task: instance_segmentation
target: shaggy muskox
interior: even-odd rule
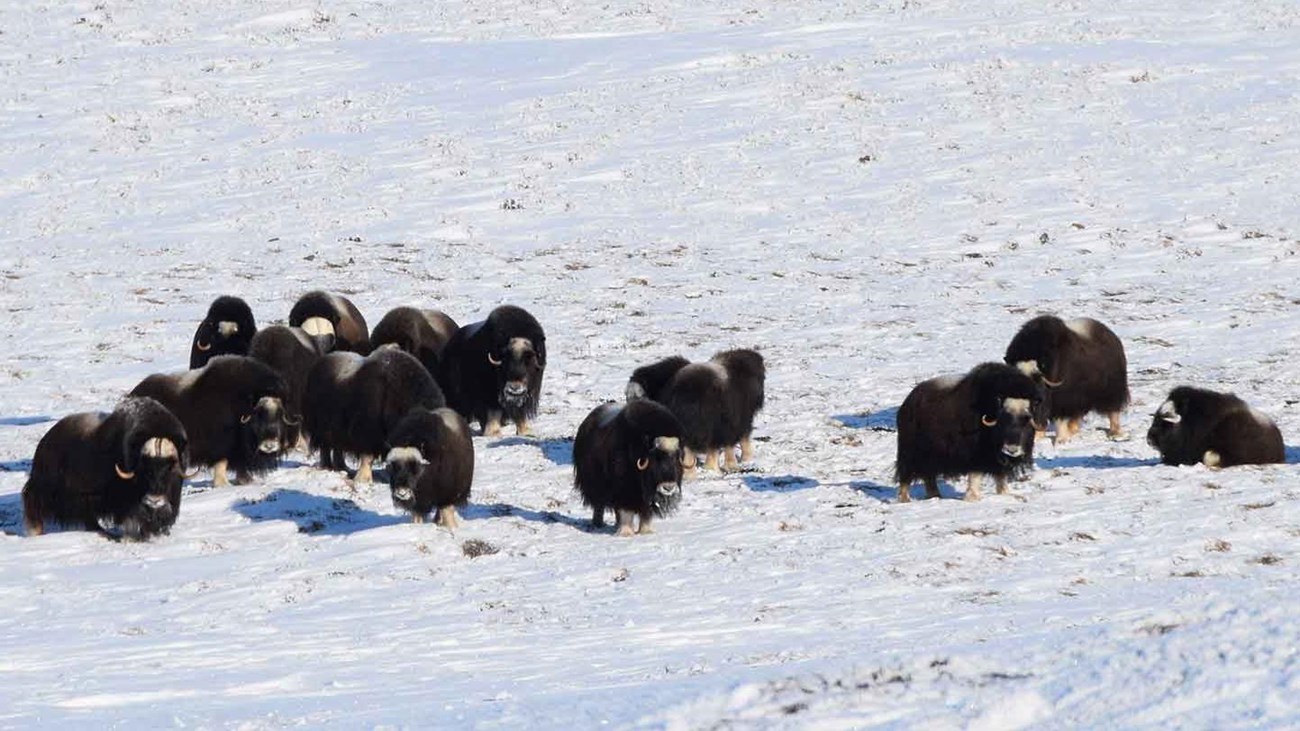
[[[371,333],[370,341],[373,348],[386,344],[395,344],[402,350],[416,357],[432,375],[437,375],[439,359],[444,348],[459,328],[452,318],[440,311],[431,309],[419,309],[404,306],[395,308],[386,313]]]
[[[407,413],[418,407],[431,410],[443,407],[445,402],[441,389],[418,360],[398,348],[379,348],[366,357],[346,352],[337,352],[321,357],[309,372],[302,398],[303,424],[312,450],[320,452],[320,467],[329,470],[347,470],[346,456],[353,455],[360,463],[353,478],[358,482],[372,482],[372,462],[386,453],[390,435]]]
[[[605,508],[615,509],[617,536],[633,535],[633,516],[639,516],[638,534],[652,533],[652,519],[670,514],[676,508],[680,499],[683,474],[682,459],[682,425],[665,407],[649,400],[636,400],[626,404],[609,402],[597,407],[584,419],[577,432],[573,447],[575,486],[586,505],[592,507],[592,526],[603,527]]]
[[[1104,414],[1109,418],[1108,432],[1112,439],[1122,437],[1120,415],[1129,402],[1126,356],[1120,339],[1105,325],[1093,319],[1085,318],[1064,321],[1055,316],[1043,315],[1032,319],[1025,323],[1013,338],[1006,351],[1005,362],[1043,384],[1047,390],[1046,409],[1048,417],[1055,422],[1056,443],[1065,443],[1078,433],[1083,416],[1092,410]]]
[[[236,470],[238,481],[244,482],[275,467],[281,453],[294,445],[286,443],[287,427],[296,426],[282,404],[288,392],[284,380],[268,365],[247,356],[220,356],[210,360],[205,367],[180,374],[155,374],[144,379],[128,395],[153,397],[178,417],[188,434],[191,464],[213,467],[213,486],[229,485],[228,469]]]
[[[964,375],[935,378],[921,382],[906,397],[897,412],[898,437],[895,479],[899,487],[899,502],[910,502],[910,486],[918,478],[924,481],[927,497],[939,497],[938,478],[969,475],[965,500],[979,500],[982,475],[994,476],[998,495],[1006,492],[1008,478],[1025,472],[1032,464],[1034,431],[1033,416],[1042,398],[1040,386],[1019,370],[999,363],[983,363]]]
[[[1250,464],[1281,463],[1285,461],[1285,446],[1279,429],[1269,417],[1253,409],[1235,395],[1187,386],[1181,386],[1173,389],[1155,414],[1147,435],[1147,442],[1160,452],[1162,463],[1169,465],[1189,465],[1201,463],[1214,468]]]
[[[531,434],[529,420],[536,416],[546,359],[545,336],[542,327],[531,314],[519,307],[504,305],[493,310],[486,320],[461,327],[446,345],[441,358],[439,382],[446,390],[450,406],[468,420],[478,420],[484,436],[500,436],[503,422],[514,422],[519,435]]]
[[[397,425],[389,436],[390,448],[386,457],[388,478],[394,506],[412,515],[413,522],[423,523],[430,512],[437,508],[436,523],[453,530],[458,527],[456,505],[464,505],[470,496],[474,467],[474,451],[468,423],[458,413],[448,408],[428,409],[416,408],[408,413]]]
[[[723,468],[730,470],[737,468],[735,446],[739,443],[742,463],[753,459],[752,434],[754,417],[764,404],[765,367],[762,355],[748,348],[719,352],[706,362],[693,364],[677,355],[635,370],[624,392],[629,402],[645,397],[665,405],[682,424],[685,466],[689,470],[695,467],[697,455],[704,454],[706,469],[719,469],[718,452],[723,454]]]
[[[332,345],[327,349],[359,353],[365,355],[371,351],[368,327],[364,318],[352,302],[343,296],[318,290],[302,295],[293,306],[289,315],[289,326],[302,328],[313,337],[326,338]]]
[[[129,540],[142,540],[169,532],[179,513],[187,442],[186,433],[180,421],[157,401],[147,398],[125,398],[112,413],[83,413],[67,416],[56,423],[37,445],[28,481],[22,491],[25,525],[28,536],[41,535],[49,524],[88,529],[103,529],[116,525]]]
[[[246,355],[256,331],[256,324],[250,307],[244,300],[233,296],[221,296],[212,302],[205,317],[196,330],[192,343],[189,366],[193,369],[201,368],[213,357],[220,355]]]
[[[260,330],[251,343],[248,355],[272,368],[285,382],[284,406],[286,431],[284,443],[291,446],[300,444],[302,413],[302,397],[308,374],[318,359],[329,352],[328,344],[318,337],[313,337],[301,328],[273,325]]]

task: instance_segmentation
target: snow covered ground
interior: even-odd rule
[[[0,5],[0,538],[0,726],[236,727],[335,726],[547,727],[1252,728],[1300,725],[1300,626],[1294,621],[1300,558],[1300,448],[1288,448],[1289,465],[1219,471],[1159,466],[1142,436],[1165,391],[1181,382],[1234,391],[1276,419],[1292,445],[1300,432],[1300,287],[1300,7],[1282,0],[1209,4],[1084,0],[865,0],[861,2],[467,0],[437,3],[216,0],[40,1]],[[479,473],[458,533],[403,522],[385,492],[305,467],[305,454],[253,486],[213,489],[206,474],[189,486],[172,536],[149,544],[116,544],[88,532],[22,537],[19,493],[36,442],[59,416],[108,407],[147,373],[183,369],[193,329],[216,294],[245,296],[262,325],[283,320],[296,296],[318,286],[350,295],[373,324],[392,305],[441,307],[464,324],[506,301],[529,307],[548,330],[550,357],[536,439],[475,439]],[[1099,317],[1124,338],[1131,366],[1130,441],[1110,442],[1093,426],[1069,446],[1041,446],[1037,471],[1008,497],[894,504],[892,411],[917,380],[998,358],[1017,326],[1038,311]],[[571,487],[570,436],[593,405],[618,396],[632,367],[675,352],[698,360],[733,346],[758,346],[769,362],[768,397],[752,471],[690,482],[681,512],[635,540],[592,532]]]

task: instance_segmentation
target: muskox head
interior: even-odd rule
[[[683,472],[682,461],[682,448],[679,436],[656,436],[634,441],[626,457],[635,469],[641,492],[646,504],[654,507],[656,513],[665,514],[675,509],[680,499]]]
[[[388,479],[394,508],[416,515],[423,515],[429,508],[417,506],[417,496],[420,482],[431,463],[418,446],[402,446],[390,449],[386,457]]]
[[[319,353],[324,354],[332,352],[337,344],[337,340],[334,326],[331,321],[323,317],[311,317],[304,321],[301,328],[314,342]]]
[[[202,367],[214,356],[229,354],[241,355],[247,353],[252,338],[256,332],[256,325],[250,307],[240,297],[222,296],[213,301],[205,317],[196,330],[192,343],[190,365],[192,369]]]
[[[545,363],[531,339],[520,337],[512,337],[502,345],[488,350],[486,358],[496,373],[499,402],[503,408],[530,413],[535,410]]]
[[[977,395],[976,409],[980,416],[980,432],[979,441],[982,449],[989,453],[996,451],[999,462],[1005,465],[1019,464],[1031,458],[1035,427],[1036,415],[1041,413],[1042,400],[1030,383],[1022,383],[1021,387],[1013,389],[982,389]]]
[[[301,418],[291,417],[284,407],[281,398],[274,396],[262,396],[239,416],[241,437],[249,453],[257,453],[267,457],[278,454],[292,444],[287,444],[291,437],[296,437],[296,431],[291,433],[290,427],[297,428],[301,423]]]
[[[1030,319],[1014,336],[1005,353],[1005,362],[1048,388],[1060,387],[1064,382],[1061,372],[1060,357],[1071,337],[1071,331],[1064,321],[1054,316],[1045,315]]]
[[[169,438],[132,433],[123,442],[121,460],[114,465],[115,477],[141,495],[138,504],[129,506],[119,524],[125,536],[132,540],[140,540],[157,533],[166,532],[175,521],[178,511],[184,464],[184,443],[179,445]]]

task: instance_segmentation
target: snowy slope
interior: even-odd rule
[[[1300,332],[1300,7],[1278,0],[1208,6],[1123,0],[800,2],[292,2],[12,2],[0,8],[0,554],[0,725],[274,727],[306,724],[519,727],[1261,728],[1296,725],[1299,449],[1286,465],[1225,471],[1161,467],[1141,437],[1165,391],[1182,382],[1234,391],[1276,419],[1293,444],[1300,427],[1294,352]],[[245,296],[262,324],[283,320],[296,296],[316,286],[347,293],[373,323],[399,303],[438,307],[469,323],[504,301],[528,306],[547,328],[551,351],[536,439],[477,439],[474,497],[458,534],[403,522],[385,492],[307,468],[302,454],[256,485],[213,489],[206,474],[188,488],[174,534],[149,545],[116,544],[83,532],[23,538],[19,495],[36,442],[59,416],[107,407],[148,373],[183,369],[193,329],[216,294]],[[1131,367],[1130,441],[1109,442],[1093,427],[1069,446],[1040,448],[1038,470],[1009,497],[894,504],[892,411],[916,381],[998,357],[1019,323],[1038,312],[1097,316],[1124,337]],[[753,471],[689,483],[682,510],[645,539],[593,534],[571,487],[570,436],[592,406],[620,395],[632,367],[675,352],[697,359],[735,345],[760,347],[770,370]]]

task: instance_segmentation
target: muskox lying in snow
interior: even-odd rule
[[[303,424],[312,450],[319,452],[321,469],[347,470],[346,455],[355,456],[360,462],[354,478],[357,482],[371,482],[373,461],[387,452],[390,436],[404,417],[416,407],[432,410],[446,405],[441,389],[423,366],[412,356],[396,348],[381,348],[365,357],[346,352],[336,352],[320,358],[310,371],[303,394]]]
[[[1109,418],[1109,435],[1113,438],[1122,437],[1120,415],[1129,402],[1126,356],[1121,341],[1107,326],[1093,319],[1085,318],[1064,321],[1057,317],[1046,315],[1030,319],[1014,336],[1006,351],[1005,361],[1046,386],[1047,390],[1046,408],[1048,417],[1055,422],[1056,443],[1065,443],[1079,432],[1082,417],[1092,410],[1104,414]]]
[[[646,400],[636,400],[624,405],[610,402],[597,407],[584,419],[577,432],[573,447],[576,489],[593,512],[592,526],[603,527],[605,508],[615,509],[617,536],[633,535],[633,516],[639,516],[638,534],[652,533],[652,518],[666,516],[676,508],[680,498],[683,473],[682,460],[682,427],[672,413],[659,404]]]
[[[646,398],[665,405],[682,424],[685,464],[688,470],[695,467],[696,455],[704,454],[706,469],[718,469],[718,451],[722,452],[725,470],[737,468],[735,445],[740,444],[741,462],[749,462],[753,458],[752,435],[754,417],[764,404],[765,367],[762,355],[748,348],[719,352],[707,362],[693,364],[677,355],[635,370],[625,390],[628,401]]]
[[[964,376],[934,378],[918,384],[903,401],[897,413],[898,440],[895,473],[900,502],[910,502],[910,486],[918,478],[924,481],[927,497],[939,497],[938,478],[969,475],[965,500],[979,500],[982,474],[994,476],[998,495],[1006,492],[1008,478],[1024,472],[1031,467],[1034,433],[1033,416],[1041,401],[1041,390],[1033,380],[1015,368],[996,363],[985,363],[977,366]]]
[[[416,357],[432,375],[437,376],[439,359],[444,348],[459,328],[452,318],[440,311],[431,309],[419,309],[404,306],[395,308],[386,313],[371,333],[371,345],[375,348],[385,344],[395,344],[402,350]]]
[[[301,328],[273,325],[260,330],[251,343],[248,355],[272,368],[285,382],[285,393],[283,401],[285,427],[284,444],[292,446],[301,444],[302,398],[308,374],[318,359],[329,352],[329,344],[320,337],[313,337]]]
[[[542,327],[531,314],[519,307],[504,305],[493,310],[486,320],[461,327],[443,349],[439,382],[446,390],[450,406],[468,420],[478,420],[484,435],[499,436],[504,422],[513,422],[519,435],[531,434],[529,420],[536,415],[546,360],[545,336]]]
[[[205,317],[196,330],[192,343],[189,366],[193,369],[201,368],[213,357],[220,355],[246,355],[256,331],[255,321],[250,307],[244,300],[233,296],[221,296],[212,302]]]
[[[411,514],[414,523],[423,523],[432,510],[437,509],[436,523],[453,530],[458,527],[456,505],[465,505],[470,495],[474,466],[474,452],[468,424],[459,414],[448,408],[428,409],[416,408],[408,413],[389,434],[390,448],[386,457],[388,478],[394,506]]]
[[[242,483],[275,467],[282,452],[294,445],[285,443],[287,429],[295,421],[282,406],[288,392],[284,380],[265,363],[246,356],[220,356],[212,359],[202,368],[179,374],[157,374],[147,377],[130,392],[130,396],[146,396],[156,399],[179,418],[189,438],[190,462],[196,465],[213,466],[213,486],[229,485],[228,469],[234,469]]]
[[[125,398],[111,414],[81,413],[64,417],[38,442],[29,477],[22,491],[25,525],[28,536],[41,535],[49,524],[89,529],[117,526],[129,540],[142,540],[169,532],[179,513],[187,439],[182,423],[157,401],[147,398]]]
[[[351,301],[340,295],[317,290],[303,294],[291,308],[288,324],[292,327],[300,327],[313,337],[324,338],[331,344],[330,350],[353,352],[365,355],[371,351],[367,322]]]
[[[1281,463],[1285,461],[1285,446],[1279,429],[1269,417],[1251,408],[1235,395],[1181,385],[1173,389],[1154,416],[1147,435],[1147,442],[1160,452],[1163,463],[1169,465],[1188,465],[1203,463],[1210,467],[1228,467],[1246,464]]]

